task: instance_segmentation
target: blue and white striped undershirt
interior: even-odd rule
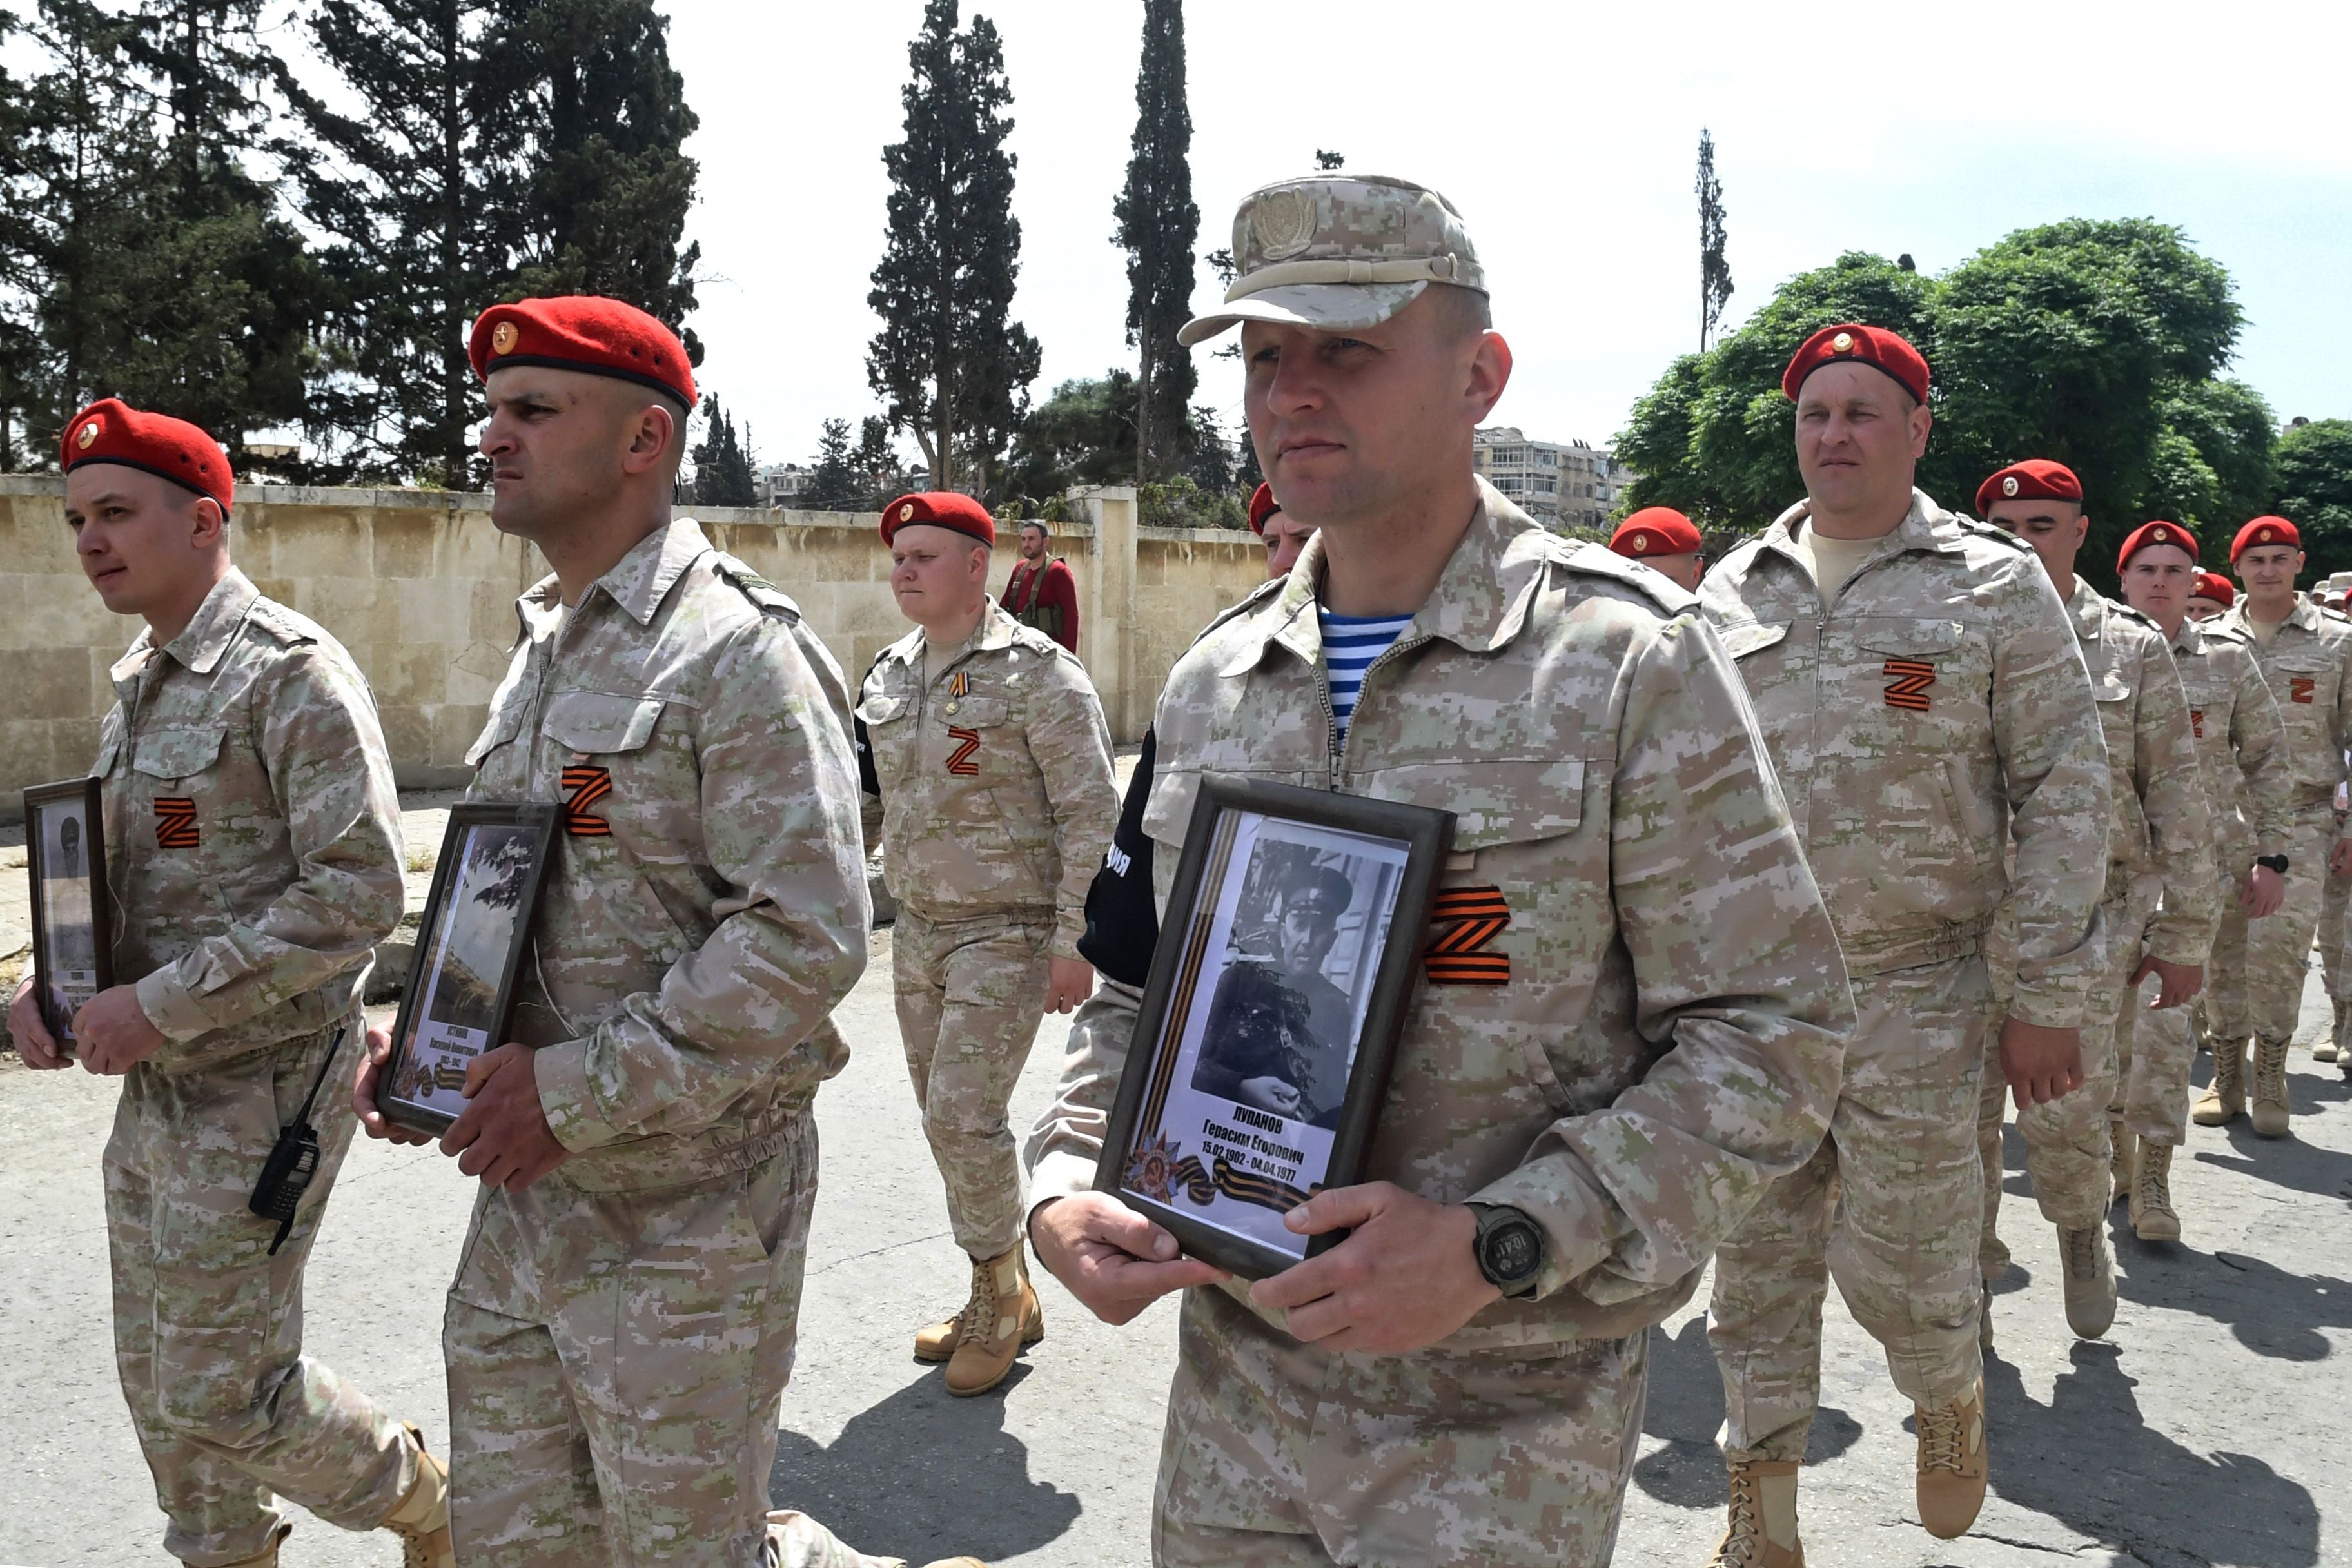
[[[1397,640],[1413,618],[1411,615],[1392,617],[1343,616],[1318,608],[1318,614],[1339,743],[1345,744],[1348,727],[1367,668]]]

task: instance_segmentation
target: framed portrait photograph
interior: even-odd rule
[[[1302,1238],[1283,1228],[1282,1215],[1322,1188],[1358,1182],[1413,985],[1454,817],[1446,812],[1214,773],[1203,779],[1193,811],[1094,1185],[1167,1227],[1191,1254],[1249,1279],[1277,1272],[1337,1243],[1339,1235]]]
[[[32,787],[24,791],[36,991],[44,1023],[52,1037],[70,1053],[75,1045],[70,1021],[83,1005],[111,985],[112,904],[107,873],[100,785],[93,777]]]
[[[392,1032],[392,1051],[377,1089],[377,1106],[388,1120],[415,1131],[438,1136],[453,1124],[466,1104],[462,1092],[469,1063],[505,1042],[519,976],[551,858],[560,807],[549,803],[468,803],[453,806],[420,925],[419,938]]]

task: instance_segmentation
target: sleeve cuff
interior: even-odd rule
[[[174,1042],[190,1040],[216,1027],[172,966],[152,972],[134,984],[134,994],[145,1016],[157,1030]]]
[[[1085,915],[1082,908],[1074,915],[1066,912],[1058,916],[1055,932],[1049,950],[1049,956],[1067,960],[1081,960],[1078,945],[1086,931]]]
[[[587,1071],[588,1040],[575,1040],[539,1048],[533,1058],[534,1075],[541,1109],[552,1135],[566,1149],[577,1154],[619,1141],[624,1134],[606,1121],[589,1083]]]
[[[2080,1028],[2084,1026],[2084,999],[2077,988],[2043,985],[2029,988],[2021,984],[2013,994],[2007,1016],[2034,1026],[2048,1028]]]
[[[1051,1199],[1073,1196],[1093,1190],[1097,1161],[1072,1151],[1053,1151],[1043,1155],[1030,1172],[1029,1213],[1033,1214],[1036,1205]]]
[[[1545,1231],[1545,1255],[1534,1299],[1548,1299],[1601,1264],[1609,1256],[1612,1248],[1591,1219],[1585,1194],[1574,1185],[1549,1179],[1539,1164],[1523,1166],[1469,1196],[1465,1202],[1510,1207],[1523,1212]]]

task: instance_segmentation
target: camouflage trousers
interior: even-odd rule
[[[1647,1335],[1472,1353],[1425,1352],[1400,1357],[1331,1353],[1289,1339],[1216,1288],[1188,1290],[1181,1310],[1178,1368],[1170,1396],[1151,1534],[1155,1568],[1421,1568],[1434,1563],[1592,1568],[1609,1563],[1639,1441],[1647,1373]]]
[[[1008,1104],[1043,1017],[1049,983],[1048,951],[1055,928],[1051,909],[1014,916],[936,923],[902,905],[893,935],[896,1007],[911,1080],[934,1159],[944,1180],[952,1234],[958,1247],[976,1260],[996,1258],[1019,1247],[1023,1237],[1022,1177],[1015,1140],[1008,1121]]]
[[[1981,1205],[1975,1120],[1990,993],[1985,959],[1974,956],[1853,979],[1858,1025],[1847,1039],[1842,1087],[1827,1138],[1806,1165],[1776,1182],[1717,1253],[1708,1331],[1726,1389],[1726,1416],[1720,1441],[1728,1457],[1801,1463],[1819,1402],[1822,1312],[1832,1275],[1854,1318],[1883,1346],[1895,1386],[1919,1405],[1944,1406],[1969,1394],[1979,1377],[1976,1255]]]
[[[2244,973],[2245,947],[2249,926],[2239,897],[2254,852],[2251,841],[2219,854],[2224,895],[2221,904],[2221,917],[2206,965],[2205,986],[2190,1008],[2192,1038],[2200,1035],[2209,1038],[2226,1034],[2242,1043],[2251,1033]]]
[[[2147,1007],[2140,988],[2126,988],[2116,1027],[2116,1084],[2108,1112],[2110,1126],[2119,1123],[2144,1142],[2178,1146],[2187,1142],[2197,1024],[2193,1005],[2160,1011]],[[2220,892],[2224,909],[2236,906],[2242,875],[2231,874],[2221,877]],[[2214,971],[2208,963],[2209,989]]]
[[[2347,964],[2345,952],[2347,900],[2352,900],[2352,877],[2340,877],[2331,873],[2325,878],[2316,941],[2323,963],[2325,991],[2332,998],[2352,997],[2352,964]]]
[[[2292,1037],[2300,1014],[2302,994],[2327,880],[2326,865],[2336,834],[2332,806],[2325,801],[2297,808],[2291,821],[2285,851],[2290,860],[2284,901],[2276,914],[2250,922],[2233,897],[2226,902],[2209,968],[2220,978],[2206,1009],[2213,1039],[2242,1044],[2249,1035],[2284,1040]]]
[[[819,1150],[812,1119],[781,1152],[724,1183],[654,1191],[583,1192],[558,1170],[520,1193],[484,1189],[446,1307],[443,1337],[451,1408],[452,1525],[457,1558],[467,1568],[579,1568],[670,1563],[752,1568],[868,1568],[882,1561],[856,1554],[803,1515],[770,1515],[768,1492],[782,1394],[790,1375]]]
[[[330,1030],[176,1077],[142,1063],[126,1076],[103,1163],[118,1373],[167,1524],[164,1550],[197,1568],[240,1563],[264,1553],[291,1528],[272,1494],[346,1529],[373,1530],[416,1483],[417,1461],[396,1420],[333,1372],[302,1354],[302,1273],[356,1121],[340,1081],[330,1081],[311,1110],[322,1154],[285,1246],[268,1255],[278,1226],[251,1215],[247,1201],[281,1128],[297,1114],[334,1036]],[[332,1079],[341,1079],[356,1058],[347,1041]]]
[[[2105,956],[2086,994],[2081,1038],[2082,1084],[2055,1101],[2038,1104],[2018,1114],[2017,1123],[2027,1146],[2027,1168],[2043,1219],[2063,1229],[2088,1229],[2098,1224],[2112,1200],[2108,1122],[2110,1103],[2116,1099],[2121,1017],[2131,974],[2144,958],[2146,938],[2161,896],[2161,877],[2152,872],[2129,878],[2103,902],[2098,914]],[[1983,1193],[1978,1262],[1985,1279],[1996,1279],[2007,1270],[2011,1256],[1996,1232],[2002,1189],[2001,1130],[2010,1094],[1998,1060],[2000,1028],[2014,990],[2013,939],[2006,905],[1987,946],[1994,999],[1981,1047],[1984,1061],[1978,1110],[1978,1134]]]

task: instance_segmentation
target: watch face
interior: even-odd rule
[[[1540,1265],[1539,1231],[1530,1223],[1515,1221],[1496,1228],[1486,1237],[1486,1258],[1492,1273],[1503,1280],[1519,1281],[1534,1274]]]

